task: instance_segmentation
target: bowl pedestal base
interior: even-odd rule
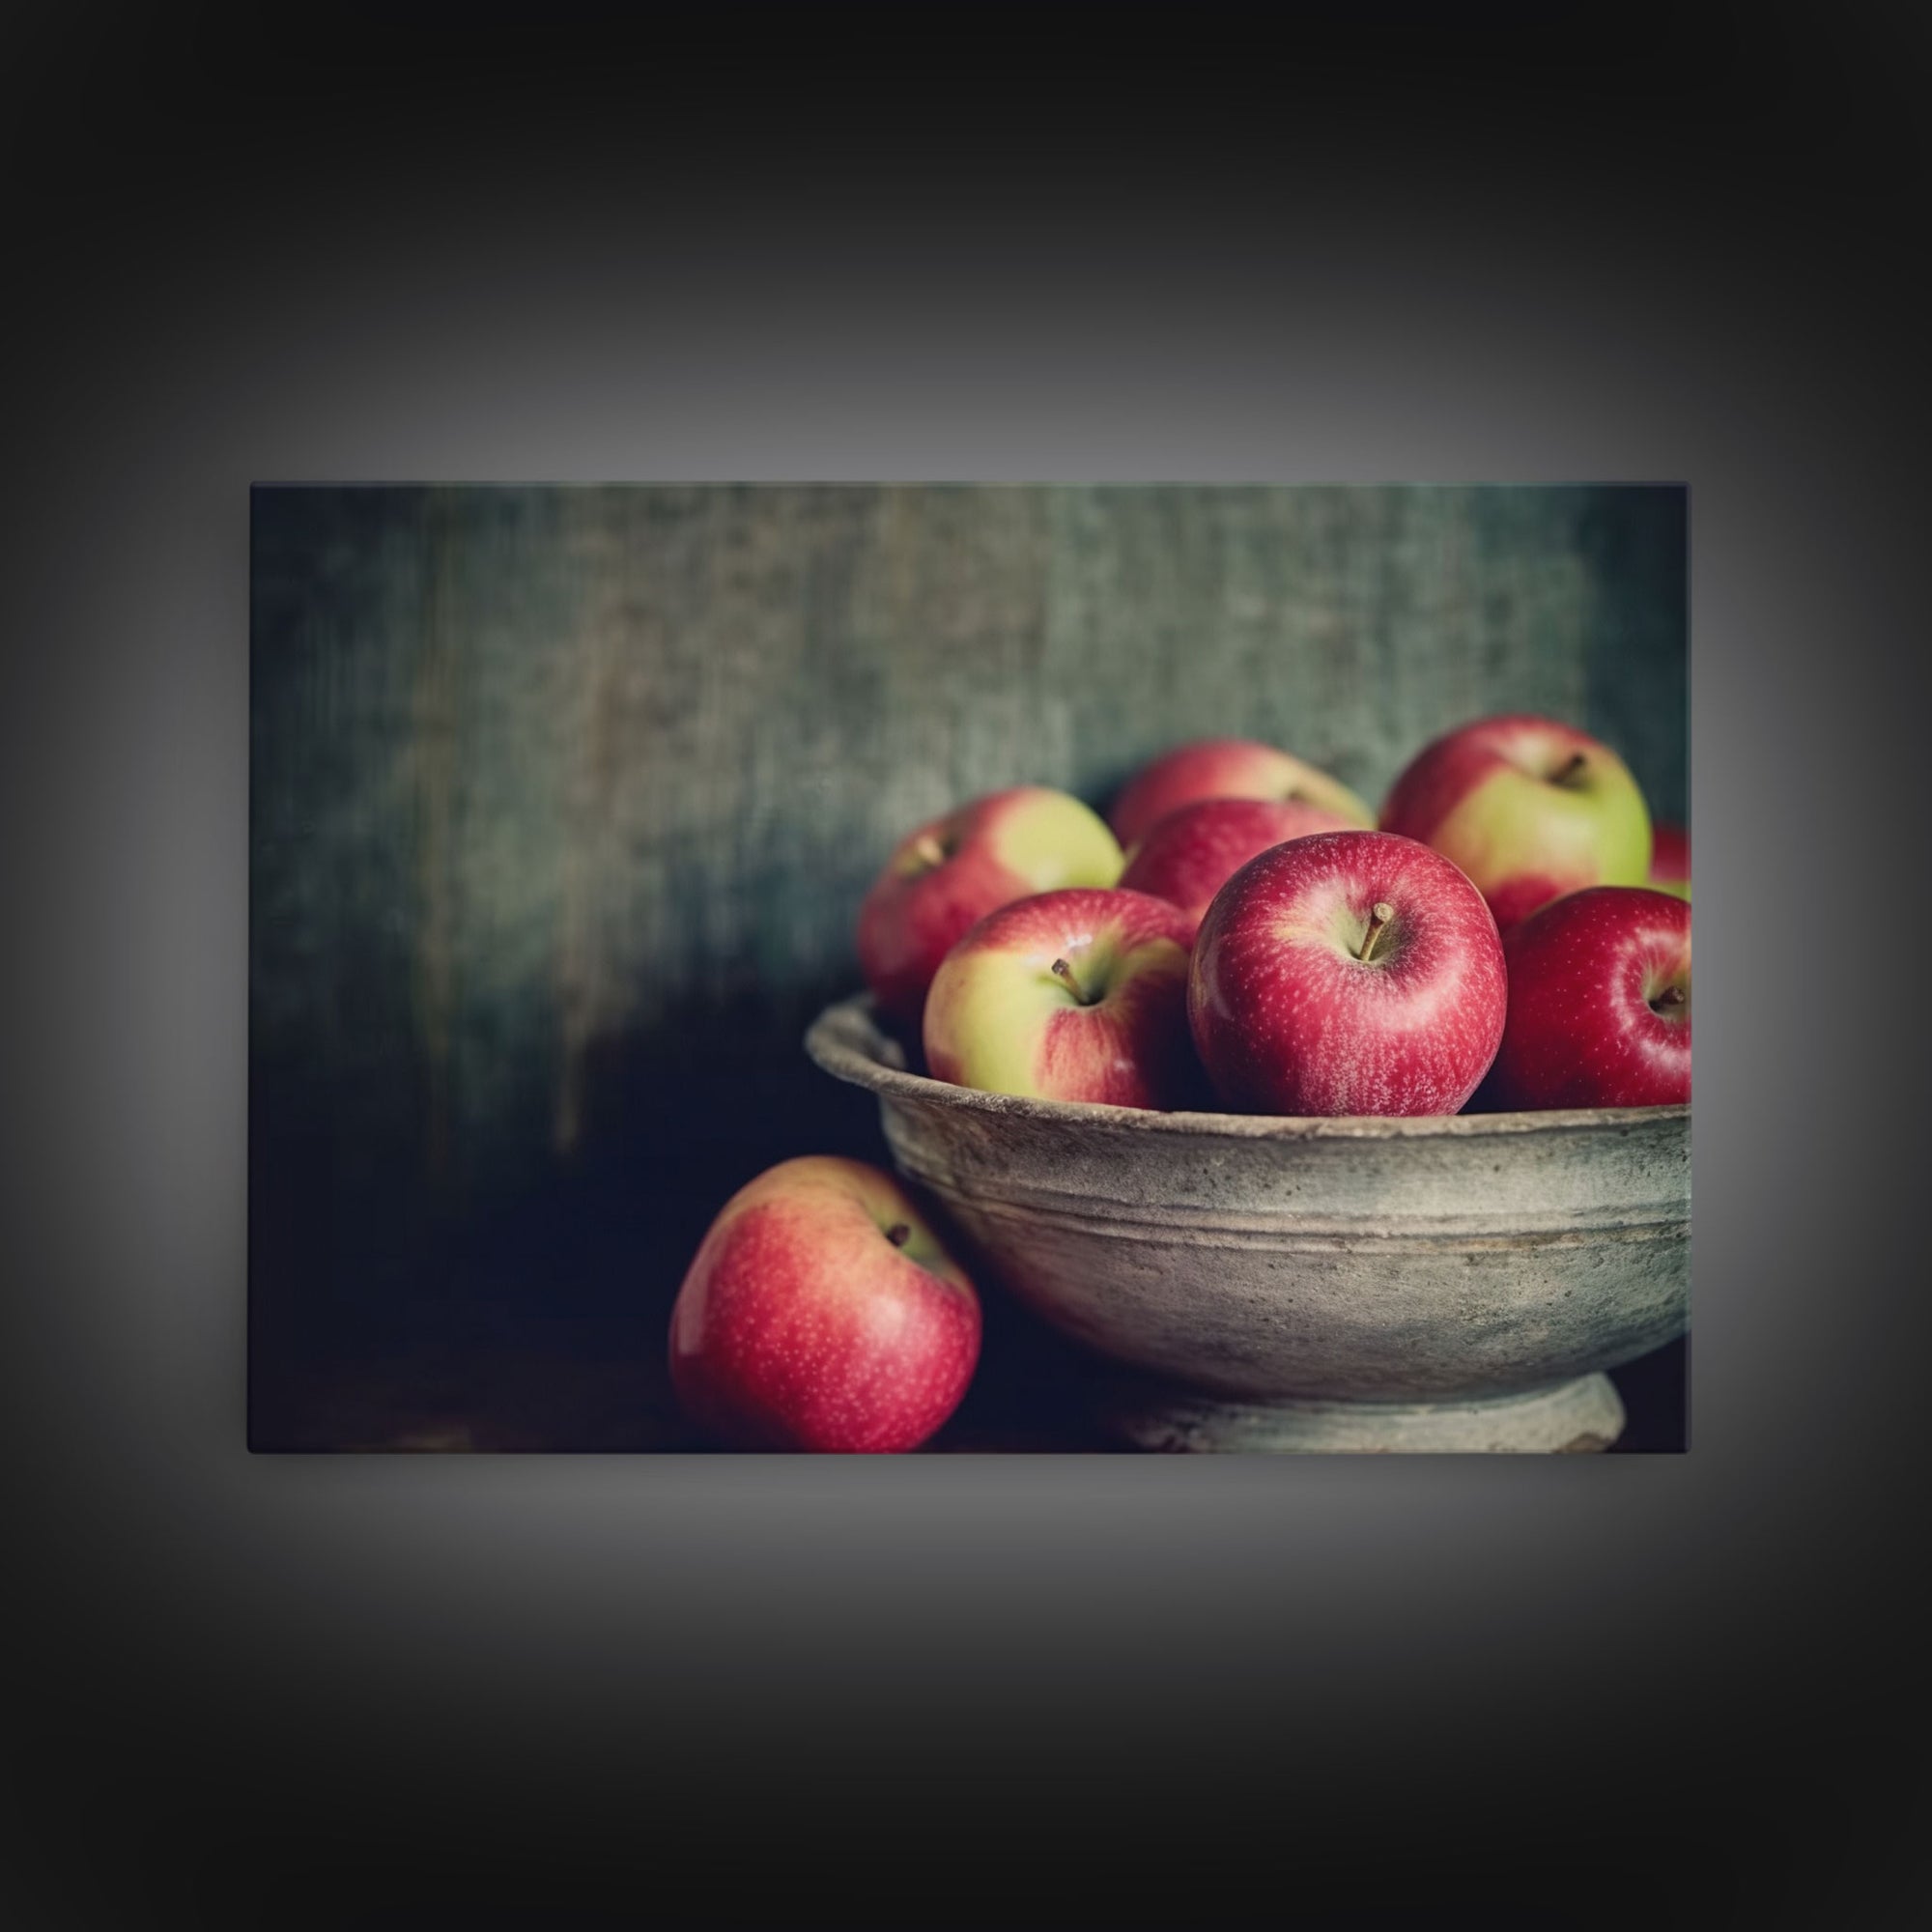
[[[1145,1380],[1118,1383],[1101,1402],[1101,1417],[1114,1432],[1144,1450],[1187,1453],[1577,1453],[1607,1449],[1623,1431],[1626,1411],[1607,1375],[1593,1374],[1538,1390],[1497,1398],[1411,1404],[1225,1397]]]

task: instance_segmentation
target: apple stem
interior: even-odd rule
[[[1361,951],[1357,957],[1364,962],[1369,961],[1381,932],[1395,915],[1393,906],[1386,902],[1377,902],[1373,907]]]
[[[903,1247],[910,1238],[911,1230],[908,1224],[902,1222],[895,1224],[886,1230],[886,1238],[895,1247]]]
[[[1564,766],[1552,776],[1550,782],[1560,785],[1565,784],[1580,771],[1587,762],[1586,754],[1580,752],[1573,753]]]
[[[947,855],[942,844],[931,833],[923,833],[916,839],[913,846],[914,855],[930,868],[943,863]]]

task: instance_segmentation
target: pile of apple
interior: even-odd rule
[[[1678,827],[1658,827],[1622,758],[1602,743],[1552,720],[1513,714],[1468,724],[1427,745],[1397,779],[1378,816],[1338,781],[1276,748],[1236,739],[1190,743],[1154,761],[1125,785],[1105,822],[1078,798],[1042,786],[1014,787],[970,803],[904,838],[864,899],[856,928],[860,962],[882,1022],[918,1045],[932,1078],[995,1093],[1152,1109],[1212,1107],[1291,1116],[1452,1114],[1463,1110],[1669,1105],[1690,1096],[1690,922],[1688,840]],[[895,1179],[865,1163],[810,1158],[781,1163],[742,1189],[719,1215],[686,1276],[671,1321],[671,1373],[688,1409],[718,1437],[747,1445],[900,1450],[923,1443],[957,1406],[977,1362],[980,1323],[975,1291]]]

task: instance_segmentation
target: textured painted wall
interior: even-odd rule
[[[1435,732],[1489,711],[1529,708],[1575,720],[1622,750],[1661,816],[1687,810],[1686,507],[1678,489],[659,487],[260,490],[253,504],[253,1198],[270,1254],[295,1255],[338,1298],[419,1292],[422,1255],[446,1249],[446,1231],[588,1161],[663,1199],[855,1130],[856,1116],[803,1061],[797,1038],[820,1002],[857,982],[850,931],[859,897],[895,839],[921,817],[993,786],[1037,780],[1102,803],[1138,763],[1181,738],[1229,732],[1281,743],[1378,800],[1407,756]]]

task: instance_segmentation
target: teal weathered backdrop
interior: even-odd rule
[[[670,1258],[732,1181],[784,1152],[862,1143],[869,1123],[803,1063],[797,1038],[819,1003],[857,982],[850,929],[861,894],[895,838],[924,816],[994,786],[1041,781],[1102,804],[1138,763],[1185,737],[1233,733],[1275,742],[1333,771],[1373,802],[1428,737],[1489,711],[1534,709],[1577,722],[1622,750],[1660,816],[1687,811],[1686,494],[1676,488],[907,487],[642,487],[258,490],[253,506],[252,1147],[257,1324],[267,1335],[306,1296],[315,1319],[403,1305],[449,1314],[491,1271],[461,1257],[529,1201],[596,1174],[597,1214],[627,1199],[645,1248]],[[567,1306],[584,1285],[555,1238],[532,1235],[496,1306]]]

